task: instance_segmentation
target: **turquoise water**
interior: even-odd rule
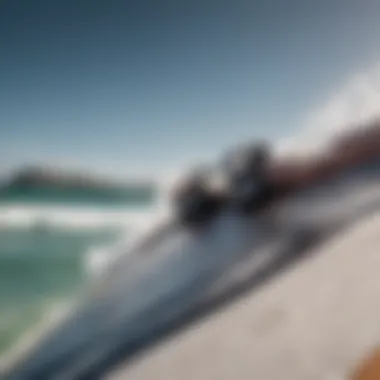
[[[115,206],[119,206],[138,207],[153,203],[158,193],[154,187],[145,187],[140,189],[126,188],[101,190],[93,189],[79,189],[71,190],[39,186],[32,186],[34,187],[6,188],[0,189],[0,204],[8,203],[38,204],[42,202],[43,204],[78,205],[84,206],[87,205],[95,205],[98,207],[104,206],[108,207]]]
[[[96,230],[68,228],[51,224],[47,218],[42,227],[38,226],[38,216],[35,227],[10,226],[12,224],[0,225],[0,358],[17,344],[27,334],[36,327],[40,328],[41,321],[58,305],[66,304],[77,297],[89,281],[89,271],[86,267],[86,257],[91,247],[107,244],[116,241],[119,231],[104,227]],[[15,206],[24,210],[32,205],[34,211],[26,211],[28,213],[40,210],[40,206],[56,206],[73,211],[71,218],[75,221],[87,207],[99,211],[122,209],[122,211],[145,211],[155,204],[157,193],[154,187],[97,190],[79,189],[75,190],[24,186],[16,188],[0,188],[0,207],[4,206],[8,210]]]
[[[89,247],[113,241],[117,236],[117,232],[109,230],[85,231],[61,230],[53,229],[41,231],[32,229],[10,228],[0,229],[0,355],[6,352],[25,334],[33,329],[56,303],[69,300],[75,297],[85,285],[88,278],[85,266],[85,255]]]

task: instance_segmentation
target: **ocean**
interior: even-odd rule
[[[120,239],[127,240],[139,227],[147,223],[158,210],[156,202],[152,197],[146,199],[133,197],[120,199],[96,199],[89,197],[90,202],[69,199],[63,193],[55,197],[44,198],[39,195],[23,197],[18,194],[6,200],[0,200],[0,365],[3,358],[9,356],[33,331],[43,328],[56,314],[68,307],[85,289],[107,260],[107,248]]]

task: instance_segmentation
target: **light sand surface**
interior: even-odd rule
[[[380,341],[380,213],[363,221],[322,247],[312,256],[278,276],[265,286],[226,306],[223,310],[196,324],[164,343],[147,352],[133,363],[119,369],[109,377],[113,380],[129,379],[140,380],[198,379],[281,380],[325,379],[330,380],[351,379],[352,372]]]

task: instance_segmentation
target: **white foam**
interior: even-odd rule
[[[84,228],[115,227],[127,227],[133,224],[142,224],[152,216],[159,212],[157,208],[150,208],[133,210],[124,208],[120,209],[96,209],[55,206],[46,206],[42,205],[36,206],[18,204],[16,205],[5,205],[0,208],[0,226],[7,227],[31,227],[35,225],[47,227],[60,227],[77,229]]]
[[[170,181],[163,179],[158,187],[156,200],[153,205],[140,207],[138,206],[131,207],[125,206],[99,206],[49,205],[42,203],[31,205],[23,202],[9,204],[3,203],[0,207],[0,227],[29,227],[38,226],[58,228],[85,229],[109,227],[124,228],[130,228],[136,225],[143,225],[159,216],[165,215],[169,212],[169,208],[168,190],[171,186],[173,179]]]
[[[168,213],[157,213],[146,218],[143,223],[132,222],[128,230],[120,237],[116,243],[105,245],[100,245],[90,248],[84,256],[84,270],[89,275],[97,278],[107,270],[119,257],[123,255],[125,256],[127,252],[131,252],[134,245],[144,240],[152,234],[152,232],[158,228],[158,226],[165,224],[170,216]]]

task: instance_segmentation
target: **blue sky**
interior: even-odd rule
[[[306,113],[319,103],[349,75],[376,61],[380,44],[380,2],[365,0],[323,0],[319,1],[291,0],[250,1],[246,0],[161,1],[71,0],[1,0],[0,5],[0,173],[24,163],[41,163],[82,168],[121,175],[136,171],[157,172],[164,168],[186,166],[195,159],[215,158],[221,149],[244,138],[266,137],[270,139],[292,134]]]

